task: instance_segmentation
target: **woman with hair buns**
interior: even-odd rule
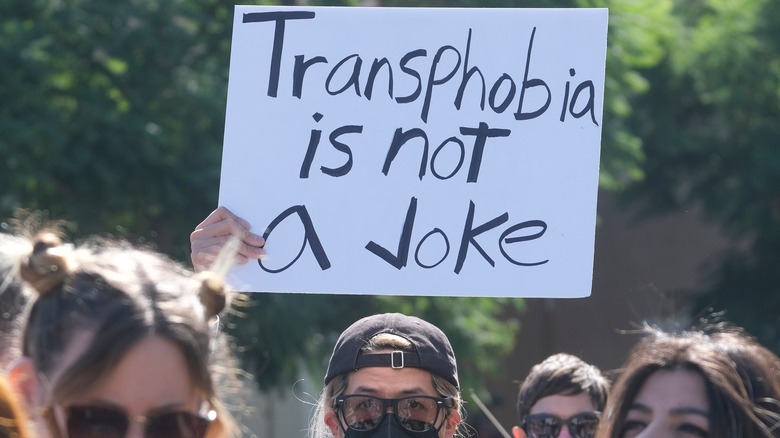
[[[64,245],[56,235],[44,232],[31,240],[26,255],[10,254],[0,249],[0,258],[17,258],[1,266],[16,266],[9,275],[17,275],[32,289],[33,295],[22,329],[22,357],[11,370],[11,379],[27,402],[30,415],[44,436],[78,438],[121,437],[170,438],[219,438],[238,436],[235,424],[221,403],[217,391],[224,386],[214,370],[230,368],[232,362],[215,363],[220,357],[214,336],[218,322],[217,316],[228,303],[221,276],[205,274],[195,275],[162,255],[117,241],[97,240],[78,246]]]

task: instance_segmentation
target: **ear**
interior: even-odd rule
[[[526,438],[526,434],[524,430],[518,426],[513,426],[512,431],[513,438]]]
[[[330,409],[325,412],[324,421],[330,430],[333,436],[337,438],[341,436],[342,432],[339,422],[338,416],[334,410]]]
[[[36,369],[31,359],[26,357],[23,357],[16,360],[12,365],[9,374],[9,378],[14,389],[18,393],[22,395],[26,403],[29,412],[40,404],[40,396],[39,389],[40,383],[38,378]]]
[[[454,409],[450,411],[450,412],[446,419],[445,424],[443,428],[446,437],[452,437],[454,434],[458,425],[462,420],[460,412]]]

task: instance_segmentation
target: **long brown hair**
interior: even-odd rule
[[[609,398],[598,436],[602,438],[619,438],[630,406],[648,378],[658,370],[686,369],[699,374],[704,379],[709,405],[710,436],[714,438],[737,438],[780,437],[780,360],[771,352],[737,329],[731,328],[726,330],[712,332],[708,329],[688,331],[678,334],[670,334],[648,328],[648,335],[634,347]]]

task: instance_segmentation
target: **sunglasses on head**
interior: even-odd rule
[[[536,414],[524,416],[521,426],[529,438],[554,438],[558,437],[563,426],[566,425],[572,437],[577,438],[594,438],[600,418],[600,412],[586,412],[571,417],[565,420],[550,414]]]
[[[107,406],[83,406],[75,405],[64,408],[67,420],[67,438],[121,438],[125,437],[132,422],[139,422],[144,426],[144,438],[204,438],[209,426],[213,419],[214,410],[209,412],[209,418],[190,412],[168,412],[142,417],[131,417],[121,409]]]
[[[335,409],[339,414],[343,423],[349,428],[358,431],[369,431],[378,427],[387,412],[388,408],[392,408],[393,413],[402,427],[408,431],[417,432],[424,432],[435,428],[440,419],[446,417],[447,413],[442,414],[442,410],[452,408],[455,402],[449,397],[443,398],[427,396],[415,396],[392,399],[383,399],[370,396],[358,395],[349,395],[337,398],[335,404]]]

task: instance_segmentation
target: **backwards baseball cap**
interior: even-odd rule
[[[408,367],[424,369],[445,379],[459,388],[456,360],[448,338],[439,328],[430,323],[419,318],[398,313],[385,313],[362,318],[346,329],[340,336],[335,346],[329,362],[325,378],[326,385],[335,377],[358,369],[370,367],[385,367],[399,369]],[[391,334],[404,338],[412,344],[414,351],[394,351],[387,353],[361,353],[361,349],[374,337],[380,334]]]

